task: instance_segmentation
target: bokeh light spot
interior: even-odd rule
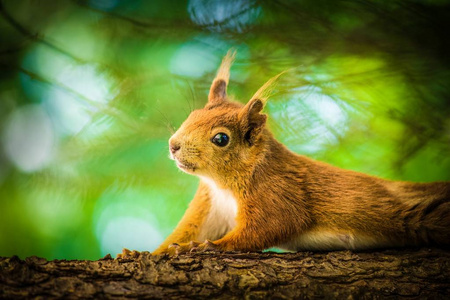
[[[144,191],[129,187],[125,187],[116,183],[106,190],[97,202],[94,211],[94,225],[95,233],[101,249],[102,255],[111,254],[120,252],[122,248],[129,248],[141,251],[152,251],[161,243],[163,239],[159,225],[155,218],[153,211],[156,208],[151,206],[151,201],[149,201],[149,191]]]
[[[107,74],[100,72],[95,64],[80,64],[61,55],[56,54],[44,47],[35,47],[25,58],[23,63],[24,69],[43,77],[37,81],[27,75],[22,75],[21,80],[24,90],[28,91],[29,97],[42,103],[55,125],[54,127],[57,133],[61,135],[72,135],[76,134],[88,124],[92,119],[92,115],[105,107],[109,101],[117,95],[118,90],[114,88],[113,81]],[[53,84],[45,84],[42,80],[49,80]],[[52,60],[52,65],[46,62]]]
[[[48,115],[40,105],[33,104],[24,106],[13,112],[5,126],[2,138],[6,156],[13,162],[16,167],[25,172],[31,172],[39,170],[48,165],[52,158],[55,150],[55,140],[53,127]]]
[[[173,74],[198,78],[202,76],[208,72],[213,72],[216,68],[218,63],[220,63],[220,59],[214,55],[200,43],[194,42],[189,42],[179,48],[173,57],[170,64],[170,69]]]
[[[159,231],[147,221],[136,217],[119,217],[110,220],[105,224],[105,228],[100,234],[99,238],[102,255],[106,255],[108,253],[115,254],[121,252],[123,248],[127,248],[142,251],[146,250],[146,251],[154,249],[162,242],[162,237]]]

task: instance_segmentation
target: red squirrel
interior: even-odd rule
[[[200,178],[199,187],[185,214],[173,232],[152,254],[176,254],[194,251],[214,250],[219,251],[258,251],[273,247],[290,251],[311,250],[368,249],[374,248],[431,245],[449,246],[450,242],[450,182],[416,183],[387,180],[349,170],[342,169],[293,153],[275,139],[266,125],[267,115],[262,113],[270,89],[277,76],[270,80],[244,105],[229,100],[226,93],[229,77],[229,70],[235,54],[230,52],[224,58],[210,89],[207,103],[204,108],[192,112],[187,119],[169,140],[170,155],[180,170]],[[123,256],[130,255],[130,251],[124,249]]]

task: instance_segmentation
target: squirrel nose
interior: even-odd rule
[[[174,154],[179,150],[180,150],[181,146],[177,143],[171,142],[169,146],[170,151],[173,155]]]

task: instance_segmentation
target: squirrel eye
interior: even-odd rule
[[[229,142],[229,138],[227,134],[223,133],[217,133],[212,139],[211,141],[218,146],[222,147],[226,146]]]

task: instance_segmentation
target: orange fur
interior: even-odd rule
[[[265,125],[267,116],[261,113],[265,102],[258,98],[253,98],[245,105],[227,100],[226,92],[230,66],[234,56],[230,52],[224,60],[217,77],[213,81],[208,102],[205,107],[192,113],[170,140],[172,157],[183,171],[201,177],[200,186],[186,213],[174,231],[153,254],[169,252],[171,243],[180,251],[188,251],[193,248],[199,249],[238,250],[260,250],[276,246],[294,251],[305,249],[355,249],[436,244],[447,246],[450,242],[450,182],[423,183],[395,182],[339,168],[293,153],[275,139]],[[226,133],[230,138],[228,146],[220,147],[212,143],[212,138],[218,133]],[[265,89],[272,85],[273,79],[263,90],[259,90],[256,95],[265,95]],[[213,242],[198,243],[199,238],[210,238]]]

